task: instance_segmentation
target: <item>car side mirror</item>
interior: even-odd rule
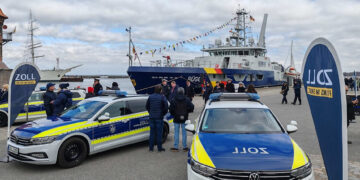
[[[289,133],[293,133],[297,131],[298,130],[297,126],[293,125],[294,124],[290,124],[286,126],[288,127],[286,128],[288,133],[291,134]]]
[[[291,120],[290,124],[296,126],[298,125],[297,121],[293,120]]]
[[[109,114],[107,111],[105,114],[100,116],[98,119],[99,122],[101,122],[110,120]]]
[[[193,124],[187,124],[185,127],[186,131],[188,131],[192,133],[193,134],[195,134],[195,125]]]

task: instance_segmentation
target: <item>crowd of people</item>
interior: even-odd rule
[[[150,95],[147,102],[146,107],[150,115],[150,136],[149,151],[154,151],[155,142],[157,142],[157,147],[159,152],[165,151],[161,143],[161,137],[163,129],[162,122],[164,116],[168,111],[174,118],[174,145],[170,150],[174,152],[179,152],[179,144],[180,128],[182,135],[182,151],[188,151],[189,149],[186,143],[186,137],[185,122],[188,118],[189,113],[193,112],[194,108],[192,101],[195,95],[195,91],[193,86],[189,80],[186,81],[185,87],[179,87],[175,81],[171,81],[169,87],[168,81],[163,79],[161,85],[155,86],[154,93]],[[213,89],[209,81],[203,89],[203,99],[207,102],[209,98],[210,94],[215,93],[227,92],[228,93],[235,93],[236,91],[235,86],[232,82],[232,80],[228,80],[225,84],[220,82],[216,82],[216,85]],[[240,82],[237,91],[239,93],[258,93],[255,89],[254,85],[250,84],[246,89],[244,83]],[[168,101],[170,105],[168,108]]]

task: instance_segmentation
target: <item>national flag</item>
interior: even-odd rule
[[[254,22],[255,20],[250,14],[250,21]]]

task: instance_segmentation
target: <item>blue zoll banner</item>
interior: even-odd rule
[[[302,76],[305,89],[316,131],[328,177],[329,180],[333,180],[348,179],[348,172],[347,164],[348,160],[347,153],[347,139],[346,108],[346,100],[344,82],[341,66],[336,51],[330,42],[323,38],[318,38],[313,41],[308,48],[305,55],[302,67]]]
[[[40,80],[40,76],[38,70],[38,68],[34,65],[30,63],[21,63],[15,68],[14,68],[10,77],[9,84],[10,84],[9,91],[9,97],[8,106],[9,118],[8,122],[9,126],[13,124],[18,115],[24,108],[25,103],[26,103],[34,90],[37,84]]]

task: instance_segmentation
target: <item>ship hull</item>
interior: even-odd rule
[[[60,81],[60,80],[66,73],[70,71],[71,70],[65,69],[63,70],[40,70],[40,74],[41,80],[39,81],[46,82],[55,82]]]
[[[206,68],[199,68],[177,67],[162,67],[130,66],[127,72],[132,82],[135,89],[138,94],[149,94],[153,93],[154,86],[161,84],[162,79],[165,79],[169,81],[175,81],[178,86],[185,87],[186,80],[190,80],[195,87],[197,93],[201,93],[201,90],[205,83],[210,82],[214,87],[217,80],[224,83],[229,79],[233,79],[233,83],[237,83],[242,82],[246,85],[252,84],[256,87],[274,86],[281,85],[283,79],[275,80],[273,71],[258,70],[236,69],[228,69]]]

